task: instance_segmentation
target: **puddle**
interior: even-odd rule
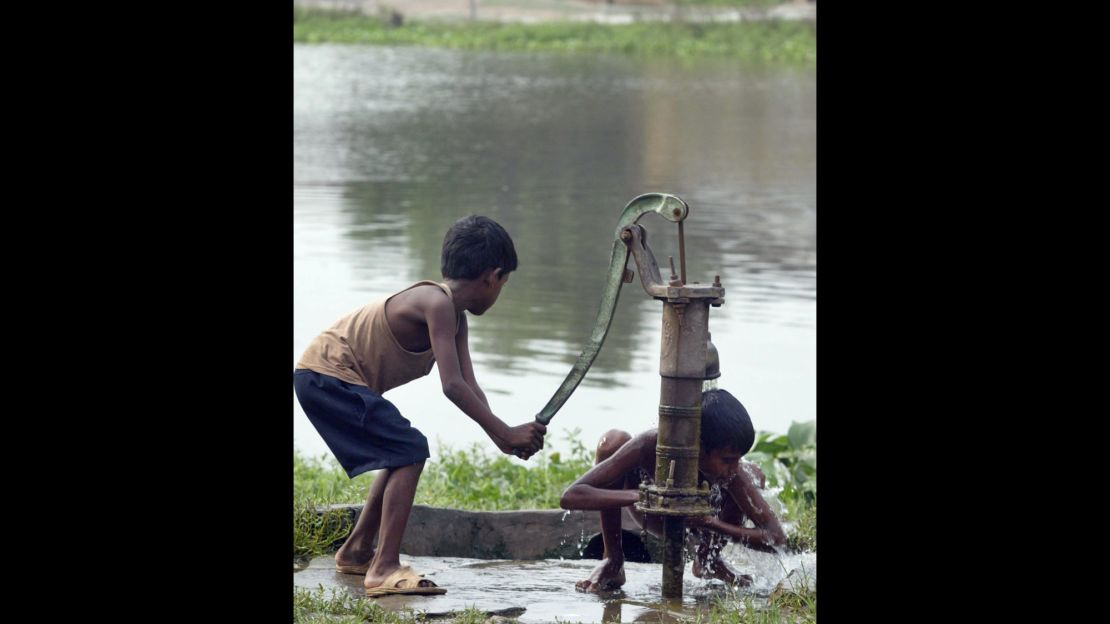
[[[472,607],[488,612],[514,614],[523,623],[555,622],[629,622],[633,621],[676,622],[695,617],[699,609],[705,609],[719,597],[735,602],[751,595],[759,605],[781,583],[801,589],[805,584],[816,589],[816,553],[777,556],[730,545],[723,554],[739,570],[755,577],[753,585],[734,592],[719,581],[705,581],[694,577],[688,563],[684,576],[683,601],[666,602],[661,599],[661,568],[659,564],[625,563],[626,583],[621,590],[599,595],[576,592],[574,583],[587,577],[599,562],[595,560],[546,560],[524,561],[434,557],[402,557],[402,565],[410,565],[449,591],[443,596],[389,596],[375,599],[381,606],[392,609],[411,608],[435,616]],[[294,587],[314,589],[322,585],[326,591],[342,588],[357,596],[364,596],[361,575],[336,574],[331,555],[314,558],[308,567],[294,573]]]

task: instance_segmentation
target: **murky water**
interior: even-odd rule
[[[720,354],[721,384],[746,404],[757,429],[785,432],[791,422],[816,419],[816,73],[792,69],[747,69],[719,60],[685,64],[662,60],[376,47],[294,45],[294,362],[315,334],[352,309],[424,278],[438,279],[440,245],[448,225],[468,213],[486,214],[503,224],[514,237],[521,262],[495,307],[482,317],[471,317],[471,350],[477,377],[497,414],[512,425],[531,420],[565,377],[593,327],[619,211],[635,196],[652,190],[679,194],[692,206],[685,230],[690,281],[710,282],[719,273],[727,291],[725,306],[710,310],[710,329]],[[636,433],[654,426],[657,412],[660,304],[647,298],[637,282],[625,286],[609,338],[583,384],[552,422],[550,441],[560,447],[559,431],[579,427],[587,446],[612,427]],[[480,443],[494,450],[483,432],[440,393],[437,372],[385,395],[433,442]],[[676,228],[655,216],[643,220],[658,260],[677,254]],[[294,399],[295,446],[313,455],[327,451]]]

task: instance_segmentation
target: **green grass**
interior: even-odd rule
[[[780,4],[784,4],[789,0],[672,0],[673,4],[688,6],[702,6],[725,7],[750,8],[769,8]]]
[[[373,601],[356,598],[346,591],[333,589],[328,593],[321,587],[314,590],[293,588],[293,623],[318,624],[352,624],[368,622],[374,624],[409,624],[426,621],[424,614],[410,609],[389,611]],[[816,622],[816,591],[795,592],[788,590],[775,591],[764,606],[757,606],[750,596],[741,599],[734,597],[719,597],[706,609],[700,610],[694,622],[701,624],[812,624]],[[473,606],[463,611],[456,612],[448,622],[455,624],[481,624],[489,620],[486,614]]]
[[[704,24],[645,22],[621,25],[569,22],[556,22],[536,24],[506,24],[487,22],[405,22],[401,27],[392,27],[375,17],[323,11],[298,11],[293,28],[293,42],[395,45],[414,45],[466,49],[584,53],[608,53],[641,56],[690,58],[721,57],[753,62],[780,63],[811,65],[816,63],[816,29],[814,24],[802,21],[776,21]]]
[[[342,623],[367,621],[392,624],[417,621],[413,612],[398,611],[394,612],[386,610],[373,601],[356,598],[347,592],[333,590],[326,595],[323,586],[315,590],[309,590],[301,588],[293,588],[293,622],[314,622]]]
[[[324,513],[319,512],[319,503],[314,499],[303,497],[295,497],[293,508],[293,533],[294,541],[293,552],[294,560],[302,560],[331,551],[334,543],[347,537],[352,527],[346,513],[341,511],[331,511]]]
[[[459,450],[441,445],[434,457],[427,462],[417,489],[415,504],[479,511],[530,509],[558,509],[562,491],[593,465],[592,451],[579,442],[577,432],[565,433],[568,449],[565,453],[547,448],[538,453],[524,466],[477,443],[466,449]],[[373,481],[373,473],[365,473],[350,480],[330,455],[307,459],[294,449],[294,499],[312,500],[319,504],[360,504],[365,502],[369,488]]]
[[[429,621],[424,613],[406,608],[396,611],[385,609],[372,600],[368,600],[355,597],[345,590],[332,589],[328,592],[322,587],[312,590],[301,588],[293,588],[293,623],[318,624],[353,624],[367,622],[375,624],[407,624]],[[437,616],[434,621],[447,622],[451,624],[485,624],[489,619],[489,615],[473,606],[454,612],[449,619],[442,619]]]
[[[482,511],[525,509],[558,509],[561,496],[565,489],[593,466],[593,453],[579,441],[575,432],[568,435],[569,450],[565,458],[561,452],[542,451],[529,460],[527,467],[514,462],[506,456],[489,451],[476,443],[467,450],[441,449],[439,456],[422,475],[415,502],[432,506]]]
[[[810,501],[799,499],[785,504],[787,510],[784,518],[794,525],[787,535],[787,549],[794,551],[806,551],[817,552],[817,506],[816,499]]]
[[[709,610],[704,613],[700,612],[694,621],[699,624],[816,624],[816,591],[797,592],[786,590],[780,590],[773,593],[766,605],[756,606],[752,597],[748,596],[741,600],[718,598]],[[737,608],[737,602],[743,603],[743,608]]]

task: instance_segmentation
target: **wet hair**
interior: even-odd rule
[[[745,454],[750,450],[755,440],[754,428],[746,409],[733,395],[721,388],[703,392],[702,399],[701,440],[702,451],[707,453],[715,449],[733,449]]]
[[[518,260],[514,245],[510,236],[504,228],[488,217],[472,215],[459,220],[448,230],[443,243],[441,258],[441,273],[445,279],[475,279],[489,268],[500,268],[505,275],[517,268]]]

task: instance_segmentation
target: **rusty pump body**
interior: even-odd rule
[[[683,222],[689,214],[689,206],[677,196],[659,193],[638,196],[624,208],[618,223],[607,284],[591,338],[569,375],[535,420],[547,424],[578,385],[601,348],[613,317],[621,285],[634,279],[634,273],[626,268],[628,256],[633,258],[640,273],[641,283],[648,296],[663,302],[660,368],[661,382],[654,485],[642,484],[636,508],[643,513],[663,516],[664,529],[663,576],[662,592],[664,598],[681,598],[684,562],[685,517],[711,515],[708,483],[697,484],[700,447],[701,399],[704,380],[720,376],[717,353],[709,338],[708,324],[709,308],[723,305],[725,292],[717,275],[712,285],[687,284]],[[647,244],[647,231],[636,222],[651,211],[678,224],[680,275],[676,273],[672,257],[670,279],[664,282],[653,254]]]

